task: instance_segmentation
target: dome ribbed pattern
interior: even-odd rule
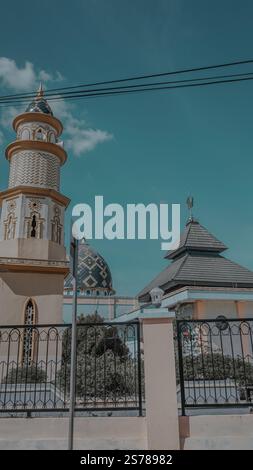
[[[112,278],[110,270],[108,265],[102,256],[93,249],[86,241],[79,242],[78,255],[77,284],[77,289],[83,291],[90,291],[90,293],[96,293],[97,290],[101,291],[105,294],[110,295],[114,293],[112,285]],[[66,279],[65,284],[65,289],[72,289],[72,276],[70,273]]]
[[[26,110],[26,112],[36,112],[53,115],[51,108],[48,103],[45,99],[41,98],[42,99],[34,99],[29,105]]]

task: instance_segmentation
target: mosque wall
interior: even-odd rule
[[[218,317],[216,316],[222,315],[228,318],[237,318],[237,311],[236,302],[231,300],[232,301],[226,301],[206,300],[196,301],[196,304],[194,318],[197,319],[214,319]],[[253,302],[252,307],[251,313],[253,314]]]
[[[38,323],[62,323],[62,298],[64,275],[51,273],[50,275],[42,273],[27,273],[23,272],[19,273],[0,272],[0,299],[1,303],[0,314],[0,325],[20,325],[24,324],[24,307],[27,299],[31,298],[35,301],[37,308],[37,319]]]

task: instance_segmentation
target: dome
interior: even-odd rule
[[[35,99],[30,103],[25,112],[38,112],[51,115],[53,116],[53,113],[49,105],[45,99],[38,99],[40,100]]]
[[[87,295],[113,295],[114,291],[112,285],[112,276],[108,265],[101,255],[94,250],[84,239],[79,243],[78,252],[77,284],[78,290]],[[72,290],[72,276],[70,273],[65,280],[64,289],[66,293],[70,290]]]
[[[41,83],[40,86],[37,92],[37,95],[34,100],[30,103],[26,109],[26,112],[38,112],[46,114],[49,114],[53,116],[53,113],[48,103],[44,98],[44,93],[43,88]]]

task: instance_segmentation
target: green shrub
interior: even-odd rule
[[[32,366],[21,366],[13,367],[9,369],[8,373],[4,379],[4,383],[39,383],[46,382],[47,380],[47,376],[44,370],[41,369],[36,367],[35,365],[30,365]]]
[[[220,380],[231,379],[237,381],[238,385],[253,385],[253,364],[239,357],[234,358],[217,353],[210,354],[210,352],[195,356],[184,356],[183,360],[184,380]]]

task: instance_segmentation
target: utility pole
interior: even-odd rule
[[[78,241],[75,237],[71,236],[70,252],[71,264],[71,271],[73,278],[73,287],[72,310],[72,319],[71,342],[71,358],[70,381],[70,395],[69,418],[68,447],[68,450],[73,450],[74,425],[75,405],[75,399],[76,377],[76,354],[77,356],[76,347],[77,325],[77,276],[78,254]]]

